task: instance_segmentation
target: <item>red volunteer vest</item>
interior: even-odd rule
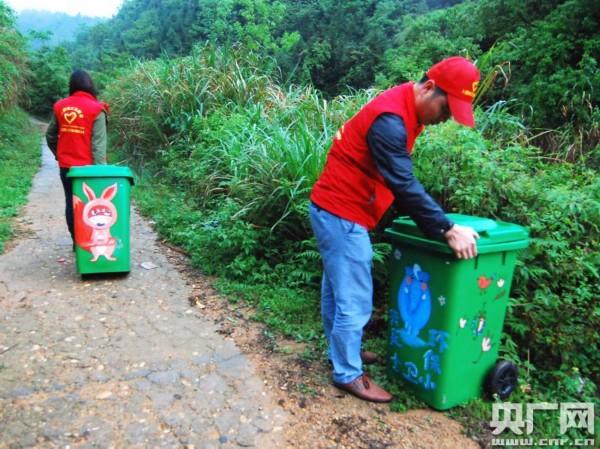
[[[416,138],[424,128],[417,123],[414,93],[413,89],[414,83],[406,83],[390,89],[384,92],[365,105],[355,116],[342,126],[335,137],[327,159],[323,173],[315,184],[311,193],[311,200],[320,207],[335,215],[363,226],[369,230],[373,229],[393,202],[394,196],[377,169],[366,139],[367,134],[374,120],[383,113],[392,113],[402,117],[407,131],[407,150],[411,153]]]
[[[91,95],[82,91],[77,91],[72,95],[55,103],[54,112],[58,123],[59,135],[57,146],[57,157],[60,167],[67,168],[93,164],[92,147],[91,141],[94,121],[104,108],[108,113],[108,107],[103,103],[98,101]]]

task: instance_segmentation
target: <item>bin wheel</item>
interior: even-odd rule
[[[495,393],[500,399],[506,399],[517,386],[518,373],[518,369],[516,364],[510,361],[504,360],[500,360],[496,364],[487,377],[486,386],[487,393],[492,397]]]

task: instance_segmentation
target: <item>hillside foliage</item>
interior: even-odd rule
[[[165,54],[171,57],[187,55],[196,43],[207,42],[226,47],[239,44],[275,58],[285,81],[300,84],[310,83],[330,98],[352,89],[381,88],[415,78],[423,68],[448,55],[461,54],[475,59],[494,48],[494,62],[499,68],[499,75],[482,100],[489,105],[510,98],[515,112],[530,127],[544,130],[574,127],[579,140],[571,143],[587,151],[598,146],[598,94],[600,79],[597,63],[600,57],[600,9],[592,8],[583,0],[518,1],[514,0],[447,1],[399,0],[356,0],[341,2],[326,0],[227,0],[182,0],[167,2],[155,0],[131,0],[126,2],[114,18],[80,35],[68,48],[74,65],[100,72],[110,71],[127,64],[127,55],[140,59],[152,59]],[[554,136],[547,136],[541,146],[555,146]]]
[[[38,50],[44,46],[48,46],[53,47],[74,40],[78,33],[83,33],[87,29],[100,23],[107,19],[87,17],[81,15],[73,16],[65,13],[44,11],[27,9],[20,12],[17,17],[16,24],[16,29],[23,35],[29,37],[29,47],[34,50]]]
[[[81,32],[73,42],[65,43],[72,69],[83,67],[92,72],[101,88],[131,63],[131,59],[148,60],[162,56],[175,57],[188,55],[198,42],[227,47],[237,45],[275,59],[284,84],[311,84],[329,99],[356,89],[383,88],[418,77],[426,66],[446,56],[459,53],[475,60],[489,54],[486,64],[495,64],[496,69],[479,101],[488,107],[501,102],[529,128],[539,147],[574,162],[585,153],[585,162],[597,167],[600,163],[598,148],[600,140],[598,103],[600,43],[600,13],[582,0],[549,0],[543,1],[488,0],[472,1],[377,0],[338,2],[327,0],[227,0],[181,0],[165,2],[154,0],[127,0],[113,18]],[[52,65],[48,60],[62,61],[63,56],[51,47],[41,49],[47,62],[39,64],[43,70]],[[49,92],[63,81],[64,73],[59,70],[56,82],[51,81],[42,89]],[[43,115],[42,103],[34,106],[35,113]],[[61,97],[58,92],[46,98]]]
[[[28,54],[26,50],[26,41],[22,35],[16,30],[16,20],[14,12],[0,0],[0,112],[15,106],[22,100],[22,85],[23,75],[27,73]]]

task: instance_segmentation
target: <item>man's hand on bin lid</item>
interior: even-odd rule
[[[469,259],[477,256],[477,252],[476,239],[479,239],[479,235],[473,228],[456,224],[454,224],[444,235],[448,244],[455,254],[460,259]]]

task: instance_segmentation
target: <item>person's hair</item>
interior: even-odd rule
[[[77,70],[72,73],[70,78],[69,87],[69,94],[71,95],[78,91],[86,92],[95,97],[97,96],[97,92],[93,81],[90,75],[86,72],[82,70]]]
[[[447,96],[447,94],[444,90],[440,88],[436,85],[435,88],[434,95],[437,96]],[[419,84],[423,84],[426,82],[430,79],[427,75],[424,75],[418,83]]]

